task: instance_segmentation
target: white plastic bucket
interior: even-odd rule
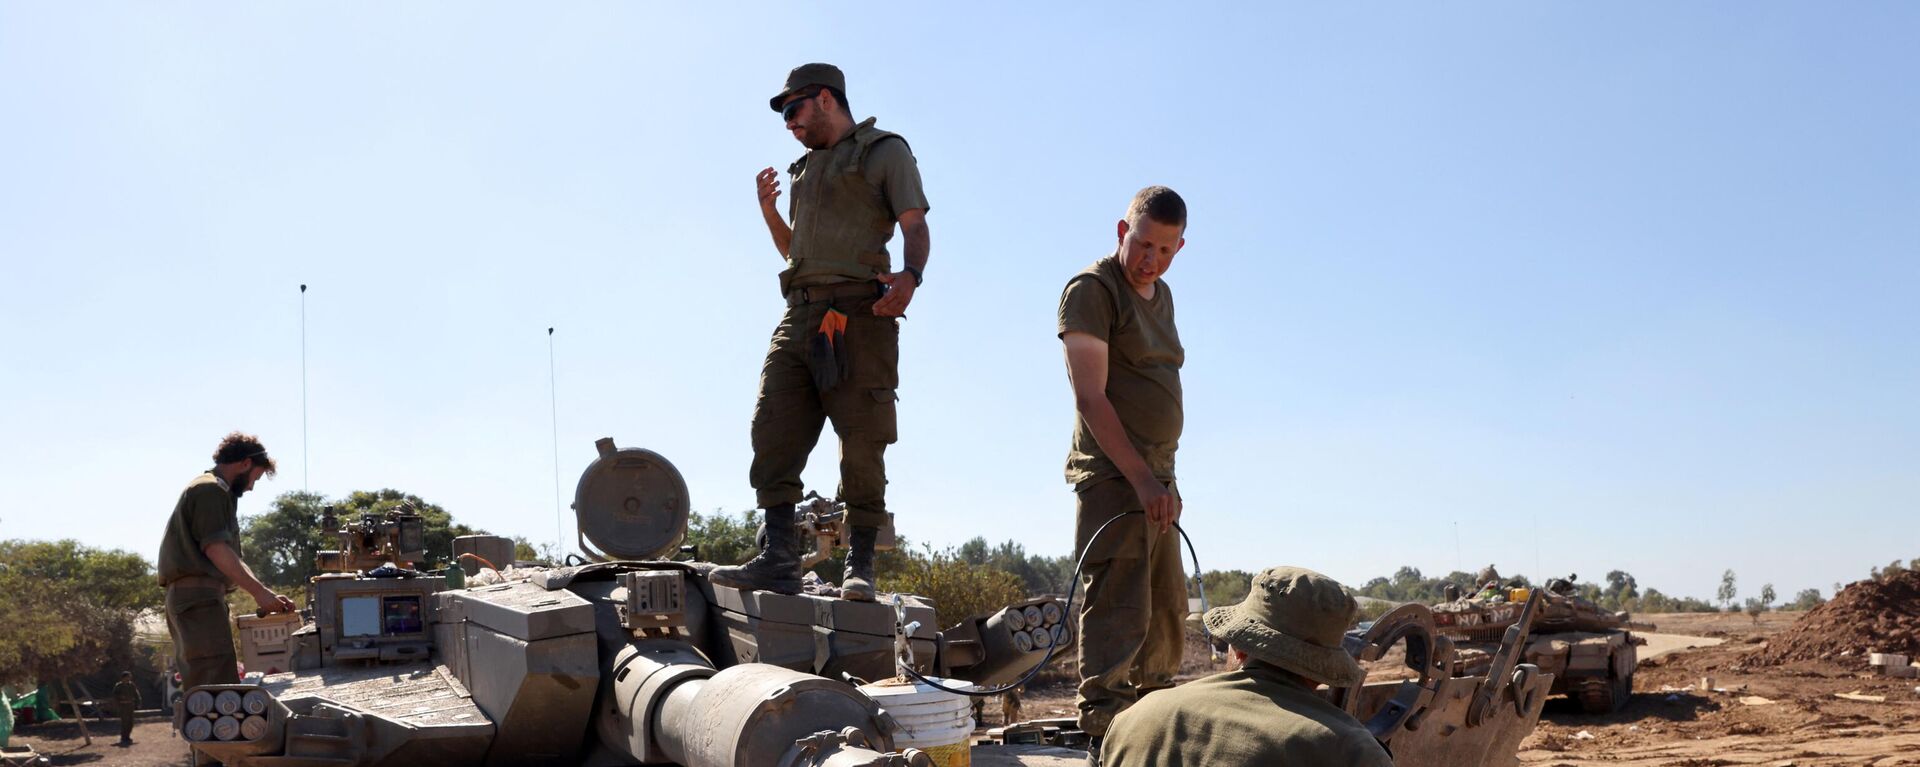
[[[901,730],[894,735],[895,749],[915,748],[927,752],[940,767],[970,767],[970,738],[974,727],[971,701],[968,696],[947,692],[916,681],[912,684],[891,681],[862,686],[861,691],[873,699],[894,718]],[[941,685],[957,689],[972,689],[971,682],[928,677]]]

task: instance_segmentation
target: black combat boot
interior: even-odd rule
[[[760,553],[744,565],[715,568],[708,576],[711,583],[746,590],[758,590],[790,595],[798,594],[801,590],[802,570],[800,560],[794,549],[794,508],[792,504],[779,504],[766,508],[765,513],[766,542]]]
[[[875,601],[874,553],[879,529],[871,527],[854,527],[851,531],[849,553],[847,557],[842,586],[842,598],[854,601]]]

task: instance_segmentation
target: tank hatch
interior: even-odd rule
[[[638,560],[661,559],[676,551],[686,532],[690,508],[687,485],[679,472],[666,458],[652,451],[638,448],[616,448],[611,437],[595,441],[600,456],[581,474],[573,504],[582,549],[597,559]]]

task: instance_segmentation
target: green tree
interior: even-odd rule
[[[983,537],[976,537],[962,544],[953,553],[958,559],[971,565],[982,566],[1014,574],[1021,579],[1030,594],[1065,593],[1071,574],[1072,563],[1070,557],[1067,566],[1067,573],[1064,577],[1056,559],[1028,554],[1020,542],[1009,540],[991,547]]]
[[[955,550],[954,555],[960,560],[972,565],[987,565],[990,554],[989,546],[984,537],[977,536],[963,543]]]
[[[59,581],[86,595],[89,603],[103,608],[134,611],[161,606],[165,595],[155,579],[153,568],[142,556],[123,550],[107,550],[90,547],[71,539],[50,542],[16,540],[0,542],[0,559],[15,578],[32,578]]]
[[[552,564],[561,564],[561,558],[557,553],[556,545],[550,542],[535,543],[530,539],[524,536],[514,536],[514,561],[542,562]]]
[[[1250,591],[1253,574],[1242,570],[1216,571],[1207,571],[1202,578],[1202,584],[1209,607],[1216,607],[1236,604],[1244,600]]]
[[[1793,601],[1785,605],[1782,609],[1802,611],[1810,610],[1824,603],[1821,593],[1818,589],[1808,588],[1798,593]]]
[[[1719,601],[1723,609],[1730,607],[1737,595],[1736,576],[1733,570],[1728,569],[1723,574],[1720,585],[1716,593],[1716,597]]]
[[[1763,585],[1759,599],[1763,608],[1771,611],[1773,602],[1777,599],[1777,595],[1771,582]]]
[[[12,540],[0,542],[0,628],[0,684],[55,680],[93,671],[110,662],[125,666],[132,660],[132,621],[138,611],[157,607],[164,601],[150,565],[139,555],[126,551],[94,549],[68,539],[54,542]]]
[[[1616,609],[1624,609],[1629,602],[1636,599],[1640,596],[1636,582],[1632,575],[1621,570],[1612,570],[1605,575],[1606,587],[1603,592],[1607,602]]]
[[[1403,566],[1394,573],[1391,579],[1393,598],[1397,601],[1411,601],[1417,598],[1425,579],[1419,569],[1411,566]]]
[[[1874,580],[1883,581],[1891,581],[1906,572],[1907,567],[1903,565],[1902,560],[1895,558],[1885,569],[1877,569],[1872,577]]]
[[[244,518],[241,537],[243,558],[262,582],[277,588],[303,587],[318,572],[315,563],[318,550],[335,548],[338,539],[321,529],[322,512],[328,501],[324,495],[302,491],[291,491],[275,497],[267,511]]]
[[[891,567],[879,568],[880,588],[889,591],[916,594],[932,601],[940,628],[949,627],[968,617],[999,609],[1028,597],[1025,584],[1014,574],[983,565],[971,564],[952,549],[937,552],[925,548],[916,551],[903,548],[899,561]]]
[[[761,522],[758,510],[748,510],[732,516],[718,509],[709,514],[694,512],[690,514],[688,531],[682,545],[693,546],[697,560],[725,565],[735,565],[745,561],[759,551],[756,538]]]

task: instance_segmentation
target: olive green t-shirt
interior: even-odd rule
[[[1392,767],[1390,756],[1358,720],[1310,690],[1255,662],[1245,668],[1214,675],[1146,696],[1117,716],[1110,726],[1102,748],[1103,764],[1113,767],[1264,767],[1270,765],[1340,765],[1344,767]]]
[[[229,491],[210,470],[195,478],[183,491],[169,520],[161,544],[158,561],[158,576],[163,585],[181,577],[202,576],[225,579],[203,551],[202,546],[210,541],[225,541],[234,547],[236,555],[240,553],[240,537],[237,519],[237,503]]]
[[[789,211],[793,230],[788,252],[790,267],[782,276],[782,290],[872,279],[877,273],[893,271],[887,248],[900,215],[910,210],[929,208],[915,159],[905,139],[876,129],[870,117],[830,148],[811,151],[794,165]]]
[[[1185,357],[1175,324],[1174,298],[1165,280],[1156,280],[1153,299],[1141,298],[1126,281],[1116,256],[1107,256],[1071,279],[1063,290],[1058,313],[1058,336],[1081,331],[1108,343],[1108,371],[1106,392],[1131,442],[1158,480],[1174,481],[1175,454],[1183,426],[1182,391],[1179,372]],[[1066,481],[1080,487],[1104,479],[1123,477],[1098,444],[1085,419],[1078,417],[1066,465]]]

